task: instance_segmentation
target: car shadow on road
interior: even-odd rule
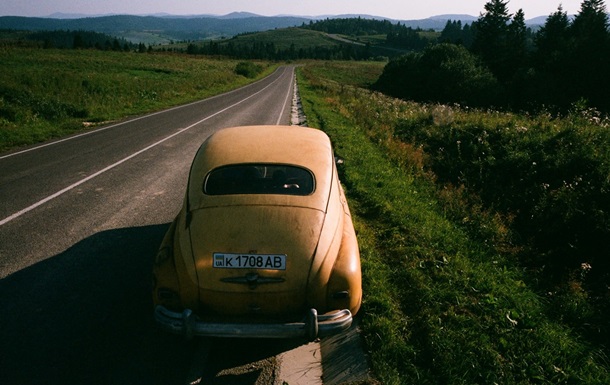
[[[152,316],[152,302],[150,295],[152,259],[169,224],[119,229],[100,232],[76,244],[64,252],[13,274],[0,281],[0,384],[158,384],[181,383],[188,368],[194,344],[162,332],[156,328]]]

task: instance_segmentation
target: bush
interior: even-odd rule
[[[71,118],[86,118],[89,113],[86,108],[79,107],[64,102],[52,97],[45,97],[34,94],[28,90],[22,90],[0,86],[0,98],[6,106],[4,107],[0,106],[0,118],[3,118],[10,122],[18,122],[18,116],[33,116],[41,118],[45,120],[54,122],[62,119]]]
[[[581,120],[551,121],[540,118],[536,121],[519,121],[517,117],[499,116],[474,123],[454,123],[450,128],[405,120],[397,129],[398,136],[408,141],[413,140],[424,147],[432,168],[441,181],[464,186],[481,197],[487,206],[515,216],[515,227],[524,239],[530,240],[538,252],[539,264],[561,270],[577,267],[584,263],[591,263],[610,272],[606,255],[610,251],[608,217],[610,211],[609,155],[606,149],[610,133],[606,128]]]
[[[235,70],[235,74],[243,76],[247,78],[254,78],[262,72],[263,68],[255,63],[249,62],[241,62],[236,65]]]
[[[387,66],[374,88],[396,97],[422,102],[456,103],[482,107],[492,106],[498,99],[498,83],[489,70],[480,64],[475,56],[470,53],[465,47],[449,44],[439,44],[428,48],[422,53],[412,53],[392,61]]]

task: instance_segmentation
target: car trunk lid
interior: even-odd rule
[[[194,260],[199,281],[201,306],[208,312],[214,314],[257,314],[268,315],[301,312],[306,304],[307,282],[324,220],[324,212],[312,208],[266,205],[238,205],[240,206],[211,207],[193,211],[190,228]]]

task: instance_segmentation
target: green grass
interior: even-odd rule
[[[356,41],[363,43],[369,43],[373,45],[383,45],[386,43],[387,35],[385,34],[380,34],[376,35],[370,35],[356,36],[350,37]]]
[[[441,114],[436,106],[425,106],[396,100],[333,81],[343,78],[344,64],[334,67],[332,63],[311,64],[299,70],[300,90],[309,125],[323,129],[332,137],[337,155],[345,159],[342,176],[353,212],[361,248],[364,283],[364,301],[361,315],[365,341],[376,377],[385,384],[610,384],[609,362],[601,348],[583,338],[575,328],[556,317],[546,298],[538,293],[516,258],[520,250],[504,218],[464,199],[464,189],[442,185],[427,167],[429,156],[421,145],[401,140],[395,136],[394,128],[407,121]]]
[[[274,44],[277,49],[288,49],[292,44],[297,49],[301,48],[320,47],[333,47],[338,45],[338,42],[326,36],[321,32],[297,28],[287,28],[241,35],[227,40],[223,43],[233,42],[238,45],[245,45],[250,46],[255,43],[270,44]]]
[[[160,109],[207,97],[244,85],[254,80],[234,73],[237,61],[208,59],[181,55],[143,54],[89,50],[47,50],[12,47],[0,47],[0,74],[0,151],[63,136],[101,122],[105,122]],[[275,66],[260,62],[264,70],[259,77],[269,73]]]
[[[321,61],[307,68],[310,74],[342,84],[365,88],[370,86],[375,83],[383,71],[386,63],[380,62],[369,62],[361,61],[355,62],[335,61],[325,62]]]
[[[174,39],[168,36],[152,31],[137,31],[126,31],[120,35],[121,37],[133,43],[142,43],[146,45],[166,45],[171,43]]]
[[[284,28],[279,29],[239,35],[229,39],[214,40],[213,42],[223,46],[232,45],[238,49],[245,46],[249,49],[255,45],[271,45],[278,50],[287,50],[293,47],[297,52],[299,49],[322,48],[334,48],[341,44],[336,40],[330,38],[321,32],[297,28]],[[165,47],[186,49],[185,43],[177,43]],[[206,45],[211,42],[207,41],[206,42],[194,43],[200,45]]]

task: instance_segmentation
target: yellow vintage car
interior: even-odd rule
[[[248,126],[222,129],[209,137],[201,146],[192,163],[183,207],[171,225],[154,260],[153,277],[153,298],[156,322],[170,332],[191,336],[262,338],[315,338],[339,333],[350,327],[353,315],[360,309],[362,296],[359,248],[348,206],[338,175],[331,143],[327,135],[320,130],[295,126]]]

